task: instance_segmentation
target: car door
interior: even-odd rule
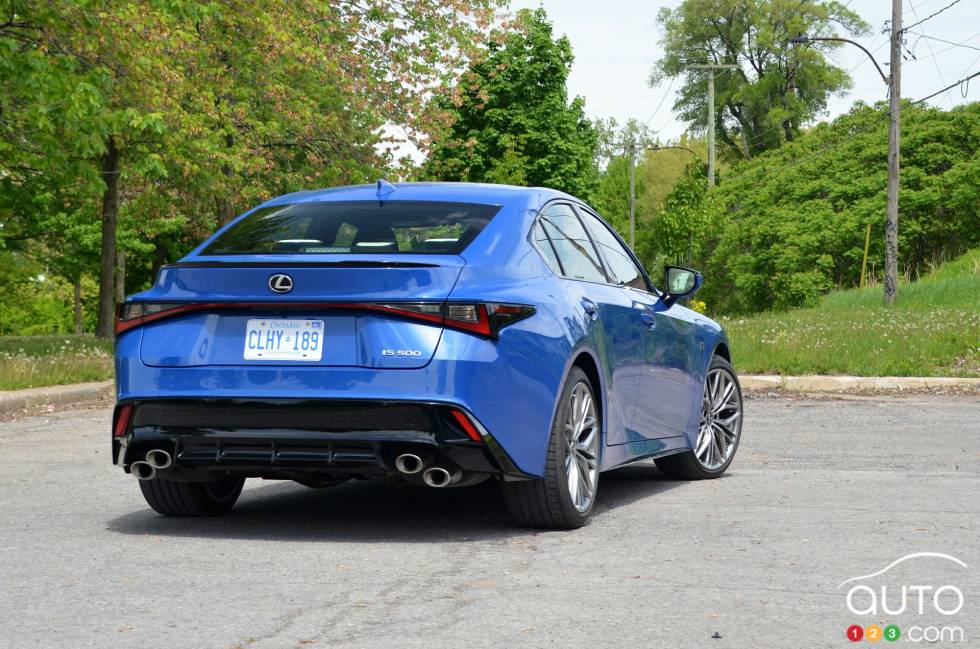
[[[590,236],[570,203],[559,202],[547,205],[539,215],[533,234],[535,244],[550,263],[558,266],[557,272],[566,280],[562,282],[567,302],[580,311],[583,331],[597,350],[607,376],[606,444],[620,444],[636,437],[635,395],[639,392],[637,368],[642,365],[645,352],[641,316],[626,293],[612,282]]]
[[[633,311],[642,323],[643,353],[635,373],[633,403],[633,418],[635,430],[648,440],[683,435],[688,424],[694,398],[692,380],[697,360],[694,322],[684,307],[664,304],[635,257],[612,229],[594,213],[583,208],[586,222],[611,274],[629,297]]]

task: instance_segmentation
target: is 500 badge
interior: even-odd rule
[[[390,349],[386,348],[381,350],[382,356],[411,357],[419,357],[423,354],[420,350],[398,349]]]

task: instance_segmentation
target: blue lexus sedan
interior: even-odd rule
[[[525,526],[568,529],[583,526],[594,508],[602,472],[650,458],[665,475],[683,479],[718,478],[731,464],[742,433],[742,397],[725,334],[717,323],[681,304],[701,287],[701,275],[686,268],[668,267],[658,288],[616,232],[592,208],[570,195],[547,189],[458,183],[378,184],[300,192],[269,200],[226,225],[179,262],[162,268],[152,288],[128,298],[118,309],[116,329],[117,400],[112,429],[112,462],[136,477],[148,505],[165,516],[221,515],[235,504],[246,478],[289,480],[317,489],[354,479],[395,478],[430,488],[463,487],[494,479],[513,518]]]

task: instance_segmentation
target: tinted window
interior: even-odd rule
[[[350,201],[342,202],[294,204],[263,208],[255,211],[218,237],[203,251],[204,255],[264,254],[277,253],[310,254],[404,254],[456,254],[462,251],[501,208],[489,205],[420,201],[388,201],[379,205],[378,201]]]
[[[580,221],[568,205],[556,204],[545,209],[539,220],[554,246],[559,261],[566,277],[601,282],[607,281],[595,249]]]
[[[585,220],[588,224],[596,243],[599,247],[613,277],[617,283],[646,291],[650,290],[641,271],[633,260],[628,251],[608,227],[596,216],[583,210]]]
[[[540,221],[535,223],[532,233],[536,246],[553,272],[559,275],[563,273],[557,258],[552,244],[545,233]]]

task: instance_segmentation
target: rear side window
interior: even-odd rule
[[[584,217],[595,240],[601,251],[616,282],[622,285],[646,291],[650,290],[641,271],[625,247],[607,226],[595,215],[582,209]]]
[[[425,201],[350,201],[340,202],[294,204],[260,208],[220,235],[203,250],[202,255],[273,254],[459,254],[473,240],[499,211],[500,207],[491,205]]]
[[[562,275],[562,269],[555,252],[553,245],[546,235],[541,222],[539,221],[535,223],[532,235],[537,248],[553,272],[558,275]]]
[[[607,281],[596,251],[582,224],[569,206],[565,204],[556,204],[546,208],[538,219],[553,246],[566,277],[597,282]]]

